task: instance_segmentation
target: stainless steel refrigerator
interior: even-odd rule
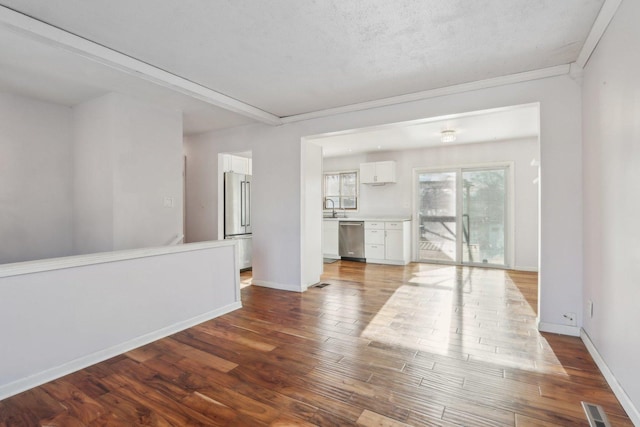
[[[233,239],[238,240],[240,269],[247,269],[251,267],[252,249],[251,204],[251,175],[240,174],[227,171],[224,175],[224,221],[225,239]]]

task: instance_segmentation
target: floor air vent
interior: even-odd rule
[[[584,410],[587,416],[587,418],[591,427],[612,427],[607,418],[606,414],[601,406],[589,403],[583,401],[582,404]]]
[[[330,285],[329,283],[322,283],[318,284],[312,287],[319,288],[323,288]]]

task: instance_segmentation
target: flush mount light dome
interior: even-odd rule
[[[445,143],[454,142],[456,139],[456,131],[451,129],[452,130],[443,130],[441,133],[441,142]]]

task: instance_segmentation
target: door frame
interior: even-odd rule
[[[462,212],[462,195],[459,190],[461,183],[462,171],[466,169],[470,170],[495,169],[506,168],[506,180],[505,187],[507,200],[505,208],[505,265],[477,263],[462,264],[461,241],[462,225],[461,221],[456,221],[456,261],[451,262],[445,261],[427,261],[436,264],[470,266],[510,269],[514,265],[515,257],[515,180],[514,175],[515,161],[499,161],[499,162],[479,163],[429,167],[417,167],[412,169],[412,211],[414,220],[412,222],[412,261],[417,262],[424,262],[419,259],[419,224],[417,220],[419,216],[418,208],[419,204],[418,181],[418,175],[424,173],[451,172],[455,171],[457,175],[456,190],[456,212],[457,218],[461,218]]]

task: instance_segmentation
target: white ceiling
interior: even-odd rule
[[[575,61],[605,0],[365,0],[274,0],[266,2],[243,0],[224,1],[114,0],[100,2],[81,0],[0,0],[1,5],[151,65],[279,117],[284,117],[560,65]],[[116,75],[117,71],[81,58],[69,59],[73,54],[49,45],[33,48],[34,41],[13,33],[13,40],[6,39],[7,27],[2,27],[0,35],[0,90],[13,91],[71,105],[105,91],[114,90],[171,98],[164,90],[151,88],[152,83]],[[185,121],[191,133],[248,123],[253,120],[198,101],[181,100],[174,105],[186,110]]]
[[[419,120],[325,135],[307,138],[311,141],[323,147],[323,157],[330,157],[352,155],[380,151],[404,150],[447,145],[445,146],[496,141],[507,141],[516,139],[537,137],[539,133],[539,106],[535,104],[525,105]],[[441,131],[452,128],[457,133],[455,142],[441,143]]]

